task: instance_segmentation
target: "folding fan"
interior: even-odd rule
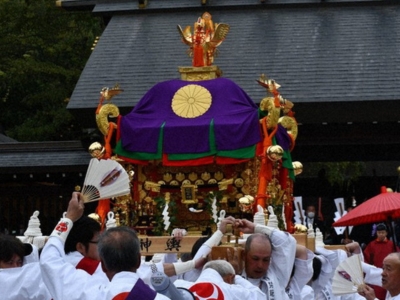
[[[99,160],[93,157],[90,162],[81,193],[84,199],[84,202],[89,202],[126,195],[130,193],[130,182],[128,174],[121,164],[114,160],[109,159],[105,160],[103,159]]]
[[[339,264],[335,271],[333,278],[332,285],[332,291],[334,295],[342,295],[346,294],[357,293],[359,288],[364,285],[363,273],[361,264],[360,255],[354,255],[347,258]]]

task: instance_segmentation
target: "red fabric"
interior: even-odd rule
[[[258,189],[255,204],[260,205],[265,209],[267,196],[266,194],[267,186],[267,182],[271,181],[272,177],[272,173],[273,165],[271,160],[267,156],[267,148],[273,145],[272,139],[277,131],[278,125],[274,127],[271,132],[268,132],[267,123],[267,117],[265,117],[261,120],[261,124],[264,136],[263,141],[263,146],[262,159],[260,171],[258,175],[259,180],[258,185]]]
[[[374,289],[374,290],[376,298],[380,300],[385,300],[386,298],[386,293],[387,291],[383,288],[379,286],[373,285],[370,286]]]
[[[225,157],[216,157],[216,163],[219,164],[224,165],[233,164],[237,164],[249,161],[249,159],[240,159]]]
[[[116,127],[116,124],[110,122],[109,125],[108,133],[107,134],[104,138],[105,146],[104,144],[105,151],[105,155],[104,153],[103,159],[107,159],[111,158],[112,154],[111,140],[112,140],[114,128]]]
[[[93,275],[93,274],[99,265],[100,261],[92,259],[88,257],[85,257],[81,259],[81,261],[77,264],[76,269],[80,269],[85,271],[91,275]]]
[[[377,240],[377,239],[372,241],[367,245],[367,246],[364,251],[364,256],[365,262],[366,262],[380,268],[382,268],[383,261],[385,257],[389,254],[393,252],[394,248],[393,242],[392,241],[387,239],[382,242]]]
[[[121,137],[120,136],[121,134],[119,129],[120,127],[121,120],[122,118],[120,114],[117,118],[117,126],[116,135],[116,139],[117,143],[119,141]]]
[[[168,159],[168,155],[167,154],[163,154],[162,164],[165,166],[198,166],[202,165],[213,164],[214,162],[214,156],[209,156],[191,160],[185,160],[173,161]]]
[[[129,292],[123,292],[125,293],[121,293],[115,296],[112,300],[125,300],[129,294]]]
[[[102,199],[104,200],[99,200],[98,203],[96,210],[97,213],[101,219],[101,229],[103,230],[105,227],[106,221],[106,217],[111,208],[110,207],[111,203],[110,199]]]

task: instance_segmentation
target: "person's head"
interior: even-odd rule
[[[308,205],[306,209],[306,214],[308,218],[314,218],[315,216],[316,209],[314,205]]]
[[[17,238],[13,236],[9,235],[1,234],[0,237],[0,269],[20,267],[22,266],[25,253],[25,247],[23,243]]]
[[[71,252],[77,251],[83,255],[84,257],[88,257],[92,259],[99,260],[99,257],[97,244],[99,239],[99,235],[101,230],[100,224],[92,218],[86,216],[82,216],[79,220],[75,222],[69,234],[64,247],[65,253],[67,254]]]
[[[377,225],[376,228],[377,239],[380,241],[384,241],[387,236],[387,228],[385,224],[381,223]]]
[[[245,248],[243,252],[243,258],[245,265],[245,269],[246,275],[250,278],[258,279],[264,277],[268,270],[270,263],[272,251],[272,245],[268,235],[256,233],[249,236],[246,241]]]
[[[98,246],[98,250],[103,270],[110,280],[117,273],[124,271],[135,272],[140,265],[141,260],[140,247],[140,242],[135,231],[128,227],[123,226],[121,227],[117,227],[111,228],[103,232],[100,236]]]
[[[382,287],[388,291],[392,297],[400,294],[400,287],[399,283],[400,279],[400,252],[396,252],[392,253],[385,257],[382,268],[383,269],[382,276]]]
[[[224,260],[213,260],[208,262],[204,265],[203,270],[210,268],[213,269],[219,273],[225,282],[229,284],[233,284],[234,283],[235,271],[232,265],[228,262]]]

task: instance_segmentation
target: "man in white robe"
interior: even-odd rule
[[[245,234],[251,234],[247,239],[243,253],[244,261],[244,270],[241,275],[250,281],[254,285],[258,286],[266,295],[266,299],[271,300],[275,300],[286,299],[287,295],[285,290],[289,282],[292,271],[295,258],[296,246],[296,240],[288,233],[271,227],[265,226],[243,219],[244,220],[236,220],[235,227]]]
[[[366,269],[366,265],[363,265],[363,269],[366,274],[365,278],[365,282],[381,286],[387,290],[386,299],[389,300],[400,300],[400,252],[396,252],[390,254],[386,256],[383,262],[383,266],[381,276],[379,276],[380,268],[375,268],[371,267]],[[366,284],[364,288],[359,294],[364,297],[368,300],[375,300],[375,294],[373,289]],[[379,283],[379,279],[381,279],[381,283]]]

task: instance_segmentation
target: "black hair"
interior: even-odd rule
[[[313,259],[313,275],[311,279],[313,281],[317,280],[320,274],[322,266],[322,262],[316,255]]]
[[[200,248],[208,239],[210,237],[200,237],[193,245],[190,254],[191,258],[193,259]]]
[[[382,230],[387,231],[387,228],[385,224],[381,223],[376,226],[376,231],[384,231]]]
[[[0,261],[2,261],[7,262],[11,260],[14,255],[16,255],[23,259],[25,255],[25,248],[24,243],[23,243],[17,238],[13,236],[4,234],[0,234]]]
[[[64,248],[66,254],[76,251],[76,247],[77,243],[82,243],[87,251],[90,244],[89,243],[93,238],[95,234],[101,231],[101,227],[98,222],[91,218],[83,215],[80,219],[75,222],[67,238],[65,243]]]

